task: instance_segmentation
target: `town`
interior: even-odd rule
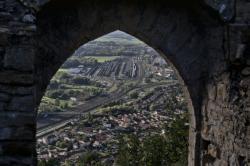
[[[39,107],[37,141],[37,152],[39,161],[47,161],[52,159],[58,161],[62,166],[66,162],[77,163],[83,154],[94,152],[98,155],[102,164],[107,165],[113,165],[116,161],[116,157],[118,153],[120,138],[128,134],[134,134],[138,139],[142,140],[151,135],[164,135],[167,126],[178,116],[184,116],[187,111],[183,93],[174,71],[168,63],[162,58],[151,48],[142,43],[137,43],[140,49],[137,49],[137,54],[128,54],[129,50],[123,54],[115,56],[102,56],[94,54],[92,47],[96,46],[100,47],[94,40],[86,49],[80,48],[81,52],[77,51],[72,57],[65,62],[59,71],[55,74]],[[100,45],[104,47],[105,43]],[[116,47],[112,44],[112,48]]]
[[[96,110],[93,112],[77,118],[68,123],[66,126],[45,136],[38,139],[38,156],[40,160],[44,159],[47,160],[51,158],[59,158],[61,162],[65,162],[65,159],[72,161],[76,161],[81,153],[91,151],[96,151],[102,155],[102,161],[106,164],[113,164],[118,150],[119,137],[123,134],[130,133],[134,133],[141,139],[142,139],[149,134],[164,133],[164,127],[171,121],[175,114],[183,114],[185,110],[180,109],[184,107],[175,106],[175,110],[166,111],[166,104],[171,100],[171,96],[162,95],[165,93],[172,94],[177,93],[179,88],[176,84],[172,86],[165,86],[157,87],[158,93],[150,93],[133,101],[133,96],[127,96],[131,99],[125,103],[124,99],[108,105]],[[183,103],[183,96],[177,95],[176,99],[179,103]],[[151,90],[155,91],[156,87]]]

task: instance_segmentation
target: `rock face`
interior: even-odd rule
[[[51,1],[47,0],[1,0],[0,5],[0,147],[0,165],[36,165],[35,133],[36,129],[36,109],[50,79],[65,60],[81,45],[100,36],[119,29],[140,39],[154,48],[175,67],[183,81],[190,107],[190,118],[189,165],[216,165],[220,166],[227,165],[237,166],[249,165],[250,161],[250,78],[249,73],[250,63],[250,3],[246,0],[205,1],[193,0],[186,2],[168,0],[164,1],[118,1],[112,0],[105,2],[94,0],[90,1],[78,0],[67,1],[55,0]],[[210,6],[204,6],[205,2]]]

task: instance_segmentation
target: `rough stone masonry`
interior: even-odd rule
[[[36,111],[45,90],[51,78],[65,60],[81,45],[100,36],[118,29],[128,33],[140,39],[155,49],[175,67],[182,81],[190,108],[189,166],[239,166],[250,165],[250,0],[192,0],[188,1],[174,0],[157,1],[127,0],[116,1],[112,0],[20,0],[0,0],[0,165],[36,165]]]

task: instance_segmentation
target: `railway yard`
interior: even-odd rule
[[[122,134],[133,133],[142,139],[149,134],[161,134],[164,130],[164,126],[172,119],[174,114],[183,114],[182,107],[176,106],[172,108],[168,113],[166,107],[174,103],[167,104],[173,100],[178,103],[183,103],[184,99],[175,75],[169,64],[150,48],[145,46],[141,54],[134,55],[106,56],[97,55],[93,56],[82,56],[78,54],[74,55],[66,61],[52,79],[42,100],[38,110],[37,125],[37,150],[39,162],[52,159],[59,161],[62,166],[66,162],[74,163],[78,161],[81,155],[90,151],[98,154],[104,164],[111,165],[115,162],[116,153],[117,155],[119,138]]]

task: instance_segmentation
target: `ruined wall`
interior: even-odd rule
[[[192,118],[190,132],[190,146],[189,165],[246,165],[250,158],[250,125],[249,121],[250,117],[250,30],[250,3],[246,0],[225,0],[221,1],[211,0],[206,0],[207,6],[203,3],[198,7],[183,10],[163,5],[146,5],[138,3],[134,5],[130,4],[129,9],[121,3],[112,7],[97,5],[92,6],[86,3],[86,8],[75,5],[71,10],[69,5],[67,10],[54,10],[43,13],[43,6],[50,0],[0,0],[0,165],[36,165],[35,133],[36,129],[36,107],[43,92],[50,78],[60,65],[79,45],[113,30],[119,29],[138,37],[161,52],[172,62],[180,73],[190,93],[190,102],[193,106]],[[65,0],[60,2],[66,4]],[[118,13],[117,17],[114,13]]]
[[[228,165],[233,166],[250,165],[250,1],[240,0],[233,3],[233,7],[235,15],[232,17],[229,23],[225,24],[225,38],[224,42],[225,58],[227,65],[221,73],[218,73],[209,79],[207,86],[207,94],[203,102],[202,117],[203,117],[202,128],[202,159],[201,161],[202,165],[213,165],[217,166]]]
[[[34,24],[34,16],[31,16],[33,12],[18,1],[14,0],[1,0],[0,3],[0,165],[31,165],[36,161],[35,144],[35,126],[36,116],[34,110],[34,77],[33,73],[34,65],[33,61],[35,54],[33,46],[33,37],[36,27]]]

